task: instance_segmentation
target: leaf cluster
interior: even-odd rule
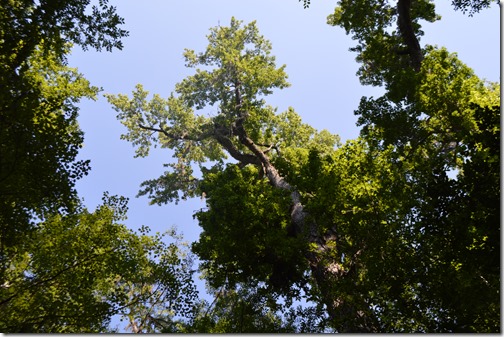
[[[203,230],[198,242],[194,243],[192,248],[202,261],[201,268],[205,271],[206,279],[212,287],[217,288],[225,284],[232,286],[240,282],[266,282],[274,292],[287,295],[297,294],[294,285],[302,289],[306,282],[304,274],[307,267],[303,259],[303,251],[307,248],[291,233],[288,195],[271,187],[264,179],[260,179],[258,170],[254,167],[250,166],[240,170],[237,165],[231,164],[222,169],[215,168],[205,172],[200,189],[205,192],[208,209],[197,212],[195,216]]]
[[[66,332],[106,332],[112,315],[120,315],[145,325],[151,324],[151,317],[161,314],[168,315],[190,315],[197,294],[192,281],[191,260],[184,256],[180,243],[167,244],[164,234],[148,235],[148,228],[143,227],[138,235],[117,222],[125,217],[127,199],[105,195],[104,204],[91,213],[84,209],[79,212],[65,216],[55,215],[40,223],[38,230],[17,246],[3,275],[0,291],[0,306],[2,313],[0,328],[8,332]]]
[[[94,87],[74,69],[63,65],[56,54],[52,53],[45,54],[41,48],[36,50],[23,66],[21,82],[11,86],[4,82],[6,86],[0,93],[0,97],[5,104],[0,109],[0,158],[0,225],[2,232],[0,239],[3,247],[1,254],[7,259],[9,246],[15,244],[22,239],[23,232],[29,230],[34,216],[41,218],[47,213],[62,209],[70,210],[74,208],[76,197],[74,188],[75,182],[89,171],[89,161],[84,160],[76,161],[76,157],[83,141],[83,134],[77,123],[77,104],[81,98],[95,98],[99,88]]]
[[[479,12],[484,9],[490,7],[490,6],[492,2],[491,0],[452,0],[452,4],[455,10],[461,10],[464,14],[468,12],[469,16],[473,16],[474,14]],[[500,2],[496,1],[494,2],[498,3]]]
[[[0,144],[0,265],[3,272],[17,244],[23,241],[30,231],[34,230],[35,219],[40,220],[49,214],[75,210],[78,203],[74,186],[76,181],[89,171],[89,160],[76,161],[77,153],[83,143],[83,134],[77,123],[77,103],[83,98],[95,98],[99,89],[93,86],[74,69],[67,66],[66,57],[73,43],[78,43],[84,48],[89,47],[111,50],[122,46],[120,40],[128,34],[118,26],[124,22],[106,1],[99,1],[99,5],[93,7],[90,14],[87,10],[90,0],[58,1],[7,0],[0,7]]]
[[[495,189],[499,185],[498,168],[495,163],[500,149],[496,136],[499,131],[500,106],[499,85],[479,80],[471,70],[446,50],[428,47],[415,89],[414,101],[404,100],[398,104],[388,102],[386,97],[375,99],[363,98],[358,111],[359,121],[363,126],[362,135],[371,147],[371,153],[378,151],[379,156],[387,155],[396,173],[397,185],[402,188],[386,198],[386,191],[379,192],[380,201],[397,201],[377,213],[399,216],[396,220],[386,218],[386,223],[395,224],[394,231],[388,233],[388,237],[399,235],[400,240],[390,247],[404,252],[399,256],[392,255],[387,259],[394,262],[393,280],[401,279],[402,292],[392,287],[383,294],[376,287],[370,293],[386,331],[498,331],[498,263],[497,255],[499,231],[498,211],[499,195]],[[377,263],[368,261],[364,269]],[[460,294],[477,294],[478,296],[460,296]],[[395,302],[388,302],[397,296],[401,297]],[[476,174],[474,167],[485,174]],[[388,281],[387,285],[393,285],[396,281]],[[486,205],[480,203],[482,197]]]

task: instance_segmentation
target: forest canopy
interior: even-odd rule
[[[142,182],[138,196],[147,196],[152,204],[163,205],[200,197],[206,205],[193,214],[202,230],[199,239],[189,245],[173,229],[151,235],[148,226],[136,232],[125,227],[128,199],[104,193],[103,203],[92,212],[82,205],[74,183],[90,171],[90,162],[76,159],[85,138],[77,122],[79,99],[97,97],[99,90],[66,62],[71,43],[100,50],[120,49],[127,32],[120,28],[123,20],[106,0],[91,8],[89,0],[64,2],[10,2],[0,9],[3,22],[0,26],[0,58],[5,61],[0,74],[2,102],[0,117],[0,267],[0,330],[10,332],[112,332],[111,321],[118,317],[127,322],[127,332],[405,332],[500,332],[500,84],[481,80],[455,53],[443,47],[421,44],[422,23],[439,21],[434,2],[426,0],[400,0],[396,2],[340,0],[326,22],[345,31],[356,43],[351,49],[360,67],[356,75],[362,84],[384,88],[381,97],[362,97],[355,109],[360,136],[342,143],[338,135],[307,125],[292,106],[280,112],[268,103],[269,96],[290,86],[285,65],[278,65],[269,40],[261,34],[257,23],[231,18],[229,23],[210,28],[204,50],[184,50],[184,63],[191,74],[177,82],[168,96],[152,95],[139,83],[130,94],[104,94],[126,132],[120,137],[134,145],[138,157],[150,156],[155,146],[173,156],[162,175]],[[490,6],[490,1],[452,1],[453,8],[472,16]],[[196,268],[206,283],[211,303],[199,296],[195,284]]]

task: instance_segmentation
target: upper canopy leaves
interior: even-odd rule
[[[394,6],[391,2],[382,0],[370,1],[353,1],[341,0],[334,13],[328,17],[328,24],[342,26],[359,43],[350,50],[358,53],[356,60],[363,65],[358,70],[358,76],[363,84],[378,86],[384,85],[391,99],[402,98],[405,93],[400,92],[405,87],[410,87],[409,83],[419,69],[423,56],[419,43],[419,38],[424,34],[418,21],[423,20],[432,22],[439,19],[434,10],[434,4],[428,0],[413,1],[409,0],[399,0]]]
[[[265,103],[260,99],[260,95],[270,95],[275,88],[284,88],[288,86],[287,77],[283,66],[276,68],[275,57],[270,55],[271,51],[271,43],[260,35],[254,21],[241,28],[241,22],[232,17],[229,27],[217,27],[210,29],[210,33],[207,37],[209,42],[206,51],[202,53],[196,53],[192,50],[186,50],[184,54],[186,66],[191,67],[203,66],[207,70],[197,69],[196,74],[185,79],[176,86],[176,91],[189,106],[200,109],[207,105],[213,105],[218,102],[221,113],[230,114],[237,109],[239,103],[243,109],[261,108]],[[241,102],[237,102],[237,91],[241,97]]]
[[[313,128],[301,124],[297,115],[292,109],[277,116],[274,109],[266,104],[263,97],[272,93],[275,88],[282,89],[289,85],[283,65],[277,69],[274,56],[270,55],[271,43],[258,33],[255,21],[242,27],[240,21],[232,18],[229,27],[214,27],[208,36],[209,44],[205,52],[199,53],[187,49],[184,54],[187,67],[196,68],[196,75],[189,76],[176,85],[175,91],[167,100],[156,95],[148,102],[148,92],[138,85],[131,99],[124,95],[105,95],[118,113],[118,118],[129,130],[123,137],[137,147],[136,156],[147,156],[150,146],[158,146],[173,149],[176,163],[166,164],[173,169],[157,179],[143,182],[144,190],[139,194],[149,194],[155,203],[163,203],[192,196],[197,193],[197,181],[190,163],[201,164],[206,161],[221,161],[227,158],[226,153],[242,164],[262,165],[257,153],[261,151],[273,156],[279,155],[284,148],[309,142],[331,148],[337,143],[338,138],[326,132],[318,134]],[[217,114],[209,113],[209,117],[196,113],[193,109],[199,110],[208,106],[217,106]]]

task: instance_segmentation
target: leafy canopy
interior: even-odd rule
[[[92,213],[84,209],[67,216],[54,215],[38,225],[38,230],[27,237],[10,258],[0,291],[0,329],[11,332],[78,333],[109,331],[109,324],[112,317],[118,315],[129,321],[131,325],[147,327],[151,322],[149,313],[153,316],[161,313],[167,317],[180,316],[190,316],[197,293],[192,280],[191,259],[186,254],[174,231],[166,233],[177,240],[169,245],[165,234],[148,235],[149,228],[143,226],[138,234],[118,222],[125,219],[127,199],[105,195],[103,204]]]
[[[293,109],[279,114],[265,103],[265,96],[287,85],[284,67],[277,68],[270,53],[271,46],[259,35],[254,23],[243,26],[233,18],[230,27],[211,28],[208,48],[203,53],[185,50],[186,65],[196,68],[195,74],[181,81],[167,100],[155,95],[151,100],[140,85],[131,98],[125,95],[106,95],[128,130],[123,137],[137,147],[137,155],[145,156],[152,145],[173,149],[175,161],[162,177],[144,183],[140,195],[148,194],[153,203],[160,204],[198,195],[206,198],[207,207],[194,214],[204,230],[192,249],[201,258],[204,275],[213,289],[224,289],[240,310],[255,310],[254,303],[265,303],[274,314],[280,298],[286,299],[286,307],[301,296],[325,309],[330,327],[339,332],[495,332],[500,330],[499,175],[500,93],[498,84],[482,81],[452,53],[443,48],[420,45],[421,20],[438,20],[433,2],[402,0],[395,3],[341,1],[328,22],[342,27],[357,40],[357,60],[363,64],[358,73],[362,83],[386,87],[383,97],[363,97],[355,113],[362,129],[360,138],[339,145],[338,137],[303,124]],[[221,311],[222,322],[206,315],[200,323],[211,331],[237,331],[235,311],[228,312],[225,297],[216,308]],[[233,300],[235,294],[244,289],[243,297],[250,296],[252,286],[261,299],[246,307]]]
[[[54,1],[10,0],[2,2],[0,13],[0,130],[0,284],[14,246],[23,240],[26,233],[34,228],[35,219],[39,220],[56,211],[72,211],[76,204],[75,181],[89,172],[89,161],[76,161],[77,153],[82,144],[83,135],[77,124],[78,102],[83,98],[95,98],[98,91],[74,69],[67,66],[66,57],[73,43],[86,47],[111,50],[122,46],[120,39],[128,34],[119,27],[124,21],[106,1],[101,1],[88,12],[89,0]]]
[[[263,97],[272,93],[275,88],[281,89],[289,86],[283,66],[276,68],[274,57],[270,55],[272,45],[259,34],[255,22],[241,27],[241,22],[233,18],[229,27],[214,27],[208,36],[209,44],[205,52],[199,53],[186,49],[184,56],[188,67],[197,68],[194,75],[188,77],[176,85],[175,90],[166,100],[156,94],[148,101],[148,93],[138,84],[131,98],[125,95],[105,95],[118,113],[117,117],[129,131],[120,137],[136,145],[136,156],[147,156],[151,146],[173,149],[175,161],[164,165],[172,169],[157,179],[145,181],[139,195],[149,195],[153,203],[161,204],[193,196],[202,192],[197,189],[198,180],[194,174],[192,162],[200,167],[207,161],[221,163],[230,156],[245,164],[259,164],[252,151],[245,146],[238,137],[237,125],[243,123],[243,128],[252,141],[263,149],[276,150],[282,148],[297,147],[304,142],[317,146],[321,145],[329,148],[338,142],[338,138],[324,131],[319,134],[313,128],[301,123],[299,116],[291,109],[277,116],[273,107],[267,105]],[[196,112],[208,106],[216,106],[217,111],[204,114]]]

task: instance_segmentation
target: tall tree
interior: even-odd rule
[[[411,317],[414,324],[408,328],[423,331],[499,331],[499,249],[499,238],[498,206],[500,196],[494,189],[501,184],[495,162],[500,150],[497,142],[475,145],[472,135],[480,135],[488,140],[500,133],[499,118],[500,98],[498,85],[482,81],[466,66],[446,50],[427,46],[415,53],[421,33],[419,19],[435,19],[433,3],[399,0],[396,7],[373,5],[341,1],[334,14],[329,17],[329,23],[342,26],[360,42],[353,50],[358,53],[357,60],[363,64],[358,73],[363,84],[386,85],[386,94],[380,98],[363,98],[356,113],[363,128],[361,134],[371,148],[382,154],[392,151],[396,169],[404,170],[399,181],[405,193],[394,192],[401,197],[403,205],[392,207],[386,214],[404,214],[403,227],[410,233],[402,240],[410,246],[413,259],[408,262],[406,251],[395,264],[412,263],[403,270],[410,272],[411,279],[404,278],[401,284],[408,287],[409,300],[402,302],[409,314],[389,303],[380,309],[397,311],[387,328],[400,331],[406,327],[397,324],[398,318]],[[454,2],[456,8],[472,8],[473,13],[488,5],[488,2]],[[485,167],[486,178],[471,174],[473,166]],[[489,190],[486,206],[479,204],[479,195],[484,188]],[[467,213],[469,204],[478,204],[477,211]],[[383,22],[376,19],[384,10],[388,14]],[[482,293],[482,297],[461,296],[467,293]],[[390,30],[393,20],[397,20],[397,30]],[[473,269],[475,265],[487,266],[482,269]],[[483,126],[481,118],[491,123]],[[369,20],[358,20],[363,14]],[[413,28],[413,36],[405,33]],[[469,179],[476,185],[466,185]]]
[[[302,124],[292,109],[277,117],[272,107],[266,105],[261,96],[270,94],[274,88],[282,88],[288,85],[283,67],[276,68],[274,57],[270,55],[271,44],[259,34],[255,22],[242,27],[239,21],[232,19],[230,27],[219,27],[211,30],[208,49],[203,53],[198,54],[188,49],[185,53],[187,65],[193,67],[200,65],[211,66],[212,70],[200,70],[177,85],[178,96],[173,95],[166,100],[156,95],[150,102],[146,102],[147,94],[139,85],[131,100],[123,95],[115,96],[109,95],[108,99],[120,113],[119,117],[130,131],[123,137],[138,145],[137,155],[147,155],[149,147],[153,142],[160,142],[161,146],[174,149],[177,162],[169,165],[174,169],[158,179],[145,182],[142,194],[151,194],[153,202],[160,203],[176,200],[186,197],[206,193],[208,200],[213,200],[212,193],[199,186],[198,181],[192,174],[191,162],[200,163],[209,160],[221,162],[214,166],[214,170],[221,171],[225,156],[223,150],[233,157],[246,172],[250,171],[246,166],[251,165],[257,168],[256,177],[265,176],[274,189],[269,192],[284,196],[284,202],[275,211],[291,219],[277,223],[271,220],[271,240],[278,236],[275,231],[285,231],[288,223],[292,233],[306,232],[306,237],[317,245],[324,245],[313,226],[305,231],[305,215],[298,191],[282,177],[272,161],[280,149],[286,149],[284,160],[295,157],[300,151],[307,155],[307,151],[295,147],[326,147],[329,152],[337,141],[337,137],[331,135],[327,132],[317,133],[314,129]],[[199,110],[205,106],[218,104],[219,112],[216,117],[206,117],[193,113],[192,106]],[[313,259],[314,268],[322,268],[316,260],[316,254],[307,251],[306,255]],[[264,218],[275,214],[265,211]],[[244,200],[237,196],[236,201]],[[254,242],[251,247],[257,248]],[[288,210],[290,204],[293,210]]]
[[[317,148],[321,151],[332,152],[338,138],[325,131],[318,133],[312,128],[303,124],[293,109],[276,116],[272,107],[267,106],[261,96],[270,94],[274,88],[282,88],[288,85],[283,67],[277,68],[270,53],[270,43],[259,35],[254,22],[242,28],[239,21],[232,19],[230,27],[218,27],[210,30],[208,49],[201,54],[186,49],[185,55],[188,66],[202,65],[214,68],[210,70],[197,69],[196,75],[189,77],[176,86],[178,96],[172,95],[167,101],[156,95],[150,102],[146,102],[147,94],[139,85],[131,100],[125,95],[108,95],[108,99],[120,113],[119,117],[130,131],[123,137],[138,145],[137,155],[147,155],[152,142],[159,142],[162,146],[174,149],[177,163],[169,164],[173,169],[158,179],[145,182],[142,194],[150,194],[154,202],[161,203],[179,199],[179,190],[182,197],[193,196],[197,193],[205,193],[211,206],[208,213],[203,212],[198,216],[203,229],[209,229],[209,237],[215,237],[210,226],[219,226],[219,232],[228,227],[230,235],[244,237],[239,229],[231,225],[237,221],[250,228],[250,248],[238,256],[232,246],[236,240],[221,234],[227,243],[225,247],[203,237],[196,249],[206,260],[208,255],[222,257],[225,261],[216,263],[213,275],[223,282],[222,273],[234,274],[237,281],[253,278],[269,282],[275,291],[293,297],[293,290],[285,280],[294,281],[302,288],[306,285],[306,268],[310,269],[317,285],[323,289],[333,282],[333,278],[343,272],[337,262],[327,258],[335,238],[334,228],[320,228],[306,212],[298,189],[289,183],[279,171],[274,161],[284,162],[308,160],[309,148]],[[201,167],[207,174],[230,175],[228,184],[210,184],[211,178],[204,179],[201,185],[192,174],[191,162],[201,163],[208,159],[220,162],[209,171]],[[197,109],[216,104],[220,107],[216,117],[205,117],[193,113],[192,106]],[[342,305],[328,292],[322,292],[331,315],[336,315],[336,306]],[[239,163],[223,169],[224,152],[231,155]],[[245,262],[252,266],[251,260],[257,260],[251,252],[257,252],[264,267],[247,268]],[[253,222],[243,221],[244,214],[257,214],[263,216],[251,218]],[[230,256],[211,253],[211,249],[226,250]],[[256,176],[259,191],[246,190],[252,187]],[[248,192],[253,202],[260,202],[256,206],[246,198]],[[237,195],[237,188],[246,189]],[[279,245],[277,240],[284,240],[285,244]],[[224,207],[214,206],[213,202]]]
[[[208,48],[202,53],[185,50],[186,66],[197,67],[196,73],[176,85],[175,92],[166,100],[155,94],[149,101],[148,94],[139,84],[131,99],[127,95],[107,96],[128,132],[122,137],[137,146],[137,156],[146,156],[152,145],[174,150],[175,162],[168,164],[172,169],[159,178],[144,182],[140,195],[149,195],[153,203],[160,204],[198,195],[206,196],[207,207],[196,214],[203,231],[193,249],[201,259],[206,278],[214,288],[254,283],[265,292],[293,300],[303,293],[326,308],[332,327],[338,332],[498,331],[499,312],[498,233],[498,194],[492,188],[491,205],[470,213],[462,206],[477,203],[478,187],[469,182],[476,177],[474,167],[484,167],[488,175],[478,177],[485,186],[499,186],[496,162],[499,151],[494,138],[499,134],[498,115],[500,100],[498,86],[481,81],[452,54],[443,49],[420,47],[418,38],[421,34],[419,19],[437,20],[432,2],[399,0],[396,7],[379,2],[341,1],[329,22],[343,27],[356,36],[358,60],[363,63],[359,75],[364,84],[385,85],[386,93],[382,98],[363,98],[357,112],[363,136],[341,147],[338,137],[303,124],[292,108],[278,115],[263,97],[288,85],[283,67],[276,68],[270,45],[258,32],[254,22],[244,26],[233,18],[230,27],[211,28]],[[458,291],[484,292],[482,297],[473,296],[463,300],[457,299]],[[216,115],[207,117],[197,111],[210,105],[218,108]],[[463,226],[459,221],[467,216],[474,220]],[[201,175],[196,177],[194,163],[200,167]],[[453,169],[459,173],[456,179],[448,175]],[[489,307],[486,317],[479,309]]]

